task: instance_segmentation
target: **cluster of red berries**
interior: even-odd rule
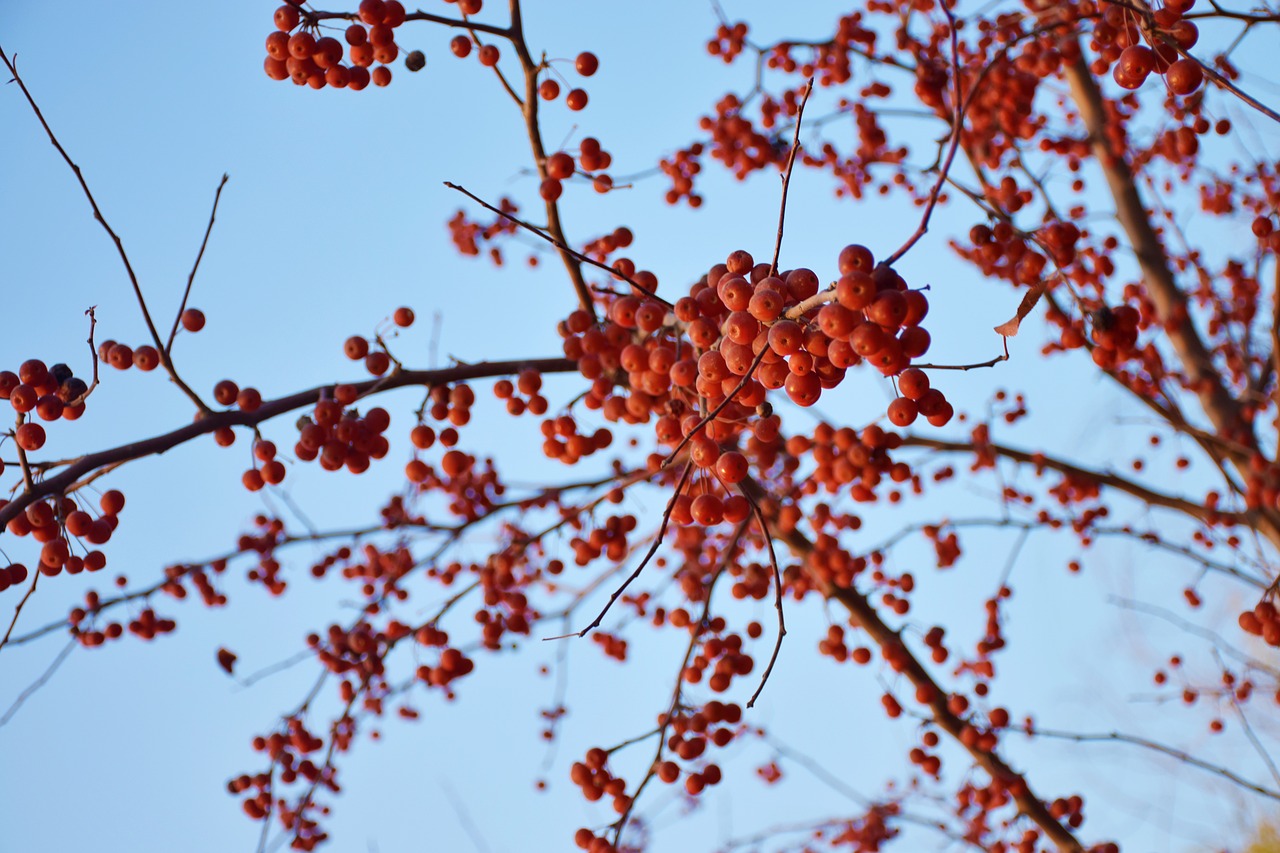
[[[546,161],[546,178],[542,181],[539,191],[542,198],[549,202],[557,200],[563,192],[563,182],[571,177],[575,172],[575,165],[573,156],[566,152],[560,151],[549,156]],[[585,137],[579,145],[578,165],[584,173],[600,172],[610,166],[612,162],[611,154],[602,148],[600,142],[593,137]],[[612,188],[613,182],[609,175],[600,173],[593,176],[592,181],[595,190],[602,193],[607,192]]]
[[[575,556],[575,565],[586,566],[602,556],[612,562],[623,562],[630,549],[627,538],[637,527],[637,518],[634,514],[609,515],[602,523],[597,523],[586,537],[576,536],[570,541],[569,545]]]
[[[85,595],[85,606],[71,609],[68,619],[73,636],[85,647],[92,647],[101,645],[108,640],[120,639],[126,627],[117,622],[109,622],[103,629],[89,629],[82,624],[88,618],[97,613],[101,606],[100,596],[92,590]],[[128,623],[128,631],[143,640],[152,640],[159,636],[174,632],[177,626],[176,620],[158,617],[153,608],[147,607]]]
[[[12,586],[16,586],[23,583],[30,574],[26,566],[20,563],[14,563],[0,569],[0,593]]]
[[[695,761],[704,755],[708,747],[726,748],[736,737],[736,728],[741,721],[742,710],[740,705],[712,700],[696,711],[677,714],[671,721],[671,731],[667,739],[667,748],[678,758],[687,762]],[[686,776],[686,792],[696,797],[706,786],[718,784],[721,779],[720,769],[715,763],[705,763],[700,770]],[[679,767],[675,762],[668,760],[658,765],[655,775],[666,784],[674,784],[679,778]]]
[[[728,94],[715,104],[715,116],[703,116],[699,121],[699,128],[711,134],[711,153],[714,158],[721,161],[739,180],[754,172],[771,165],[780,166],[785,163],[789,147],[779,136],[767,136],[759,132],[748,118],[740,114],[744,104],[736,95]]]
[[[38,571],[47,576],[55,576],[65,571],[70,574],[101,571],[107,564],[106,556],[99,550],[88,550],[84,557],[72,553],[70,539],[81,540],[92,545],[101,545],[109,541],[119,522],[118,515],[124,507],[125,499],[121,492],[113,489],[104,493],[99,502],[101,513],[96,519],[73,499],[65,497],[49,501],[36,501],[10,520],[7,526],[8,533],[20,537],[29,535],[41,544]],[[23,582],[29,574],[25,564],[14,563],[0,570],[0,591]],[[0,500],[0,508],[8,504],[9,500]]]
[[[1247,508],[1254,510],[1280,506],[1280,465],[1272,464],[1261,453],[1254,453],[1250,458],[1245,483],[1245,500]]]
[[[592,641],[599,646],[605,655],[620,662],[625,662],[627,658],[628,643],[625,639],[609,633],[597,630],[591,634]]]
[[[85,603],[83,607],[72,608],[68,618],[72,634],[83,647],[90,648],[103,645],[109,640],[117,640],[123,636],[125,626],[113,620],[100,628],[87,628],[82,624],[88,617],[97,613],[102,605],[99,594],[92,589],[85,593]]]
[[[598,58],[591,52],[581,52],[575,60],[575,69],[581,76],[586,77],[592,76],[598,69]],[[583,88],[572,88],[565,94],[565,106],[572,111],[579,111],[586,108],[588,101],[588,94]],[[546,101],[554,101],[559,97],[561,88],[558,82],[550,77],[546,77],[539,83],[538,92],[541,98]]]
[[[319,26],[293,3],[280,6],[273,15],[277,29],[267,37],[264,70],[274,80],[290,79],[297,85],[307,85],[314,89],[335,88],[365,89],[371,81],[376,87],[389,85],[392,75],[389,66],[400,55],[394,32],[406,19],[405,7],[397,0],[362,0],[358,9],[359,23],[352,23],[344,33],[346,48],[333,36],[315,36]],[[425,64],[425,58],[416,50],[406,58],[406,65],[412,70],[420,70]],[[344,53],[351,64],[343,64]]]
[[[475,392],[469,385],[460,382],[451,386],[447,385],[434,385],[428,395],[429,404],[427,411],[432,419],[439,421],[447,421],[454,426],[462,426],[470,422],[471,408],[475,402]],[[534,393],[526,404],[527,408],[541,408],[540,405],[533,404]],[[443,432],[441,438],[443,443]]]
[[[630,806],[631,798],[626,795],[626,782],[624,778],[613,775],[607,765],[608,755],[602,748],[594,747],[587,752],[583,761],[574,763],[570,770],[570,778],[581,790],[585,798],[593,803],[607,796],[612,797],[614,810],[619,814],[626,812]]]
[[[711,637],[704,642],[698,654],[692,659],[682,675],[685,682],[700,683],[708,669],[711,673],[707,680],[707,685],[713,692],[722,693],[728,691],[734,678],[750,674],[754,668],[754,659],[744,651],[742,637],[738,634],[732,633],[724,637]]]
[[[671,157],[660,160],[659,168],[671,181],[671,188],[667,190],[664,198],[667,204],[676,205],[681,199],[685,199],[691,208],[699,208],[703,201],[702,196],[694,192],[694,177],[701,172],[700,159],[704,150],[703,143],[695,143],[688,148],[676,151]]]
[[[350,336],[344,343],[344,354],[353,361],[363,361],[368,372],[373,376],[384,376],[391,367],[392,361],[389,353],[383,348],[371,349],[369,341],[361,336]],[[401,307],[393,314],[393,320],[398,327],[408,327],[414,322],[414,314],[411,308]]]
[[[353,408],[349,408],[357,399],[356,388],[350,385],[335,386],[332,399],[322,399],[317,402],[310,416],[305,416],[299,420],[299,438],[294,447],[294,454],[301,461],[318,461],[323,470],[335,471],[345,467],[352,473],[359,474],[367,470],[371,460],[384,458],[389,449],[389,443],[383,434],[390,425],[390,414],[382,407],[373,407],[362,416]]]
[[[83,414],[89,387],[85,381],[75,376],[69,366],[60,363],[48,368],[42,360],[30,359],[21,364],[17,372],[0,370],[0,399],[8,400],[13,410],[21,416],[33,413],[43,421],[76,420]],[[47,442],[45,428],[33,420],[28,420],[17,427],[14,436],[19,447],[28,452],[38,450]],[[4,469],[4,463],[0,460],[0,474]]]
[[[901,436],[872,423],[859,432],[849,427],[834,428],[824,423],[816,426],[812,437],[794,435],[787,439],[785,446],[788,454],[795,456],[810,454],[816,465],[802,489],[807,493],[817,493],[819,489],[831,494],[847,491],[852,500],[871,503],[877,499],[876,489],[886,477],[894,483],[911,483],[914,489],[917,485],[910,466],[891,457],[890,452],[901,446]],[[853,578],[847,572],[851,568],[842,562],[833,569],[837,574],[825,579],[832,583],[847,585]],[[916,402],[918,409],[923,400],[927,409],[929,404],[923,394]]]
[[[362,622],[349,629],[334,625],[329,626],[325,643],[321,643],[319,635],[313,634],[307,638],[308,644],[315,652],[320,663],[332,672],[340,675],[351,674],[362,682],[382,675],[384,671],[384,656],[389,647],[389,639],[386,635],[376,631],[371,625]]]
[[[611,232],[593,240],[584,245],[582,250],[583,254],[603,262],[613,252],[630,246],[634,239],[633,231],[622,225]]]
[[[1129,305],[1120,305],[1113,308],[1105,306],[1092,314],[1093,326],[1091,336],[1095,346],[1092,352],[1092,358],[1096,364],[1104,369],[1110,369],[1133,355],[1137,340],[1141,316],[1137,308]]]
[[[1269,646],[1280,647],[1280,615],[1272,601],[1264,599],[1257,604],[1252,610],[1248,610],[1241,613],[1238,620],[1241,629],[1250,634],[1261,637]]]
[[[519,227],[507,216],[496,214],[491,222],[484,224],[468,219],[464,211],[458,210],[446,223],[453,243],[458,252],[465,256],[478,256],[485,244],[490,244],[502,235],[515,233]],[[514,215],[519,212],[519,207],[507,197],[503,196],[497,206],[501,212]],[[496,265],[502,266],[502,251],[495,245],[489,245],[489,255]]]
[[[132,367],[145,372],[150,372],[163,364],[162,355],[157,348],[149,344],[144,344],[135,348],[112,340],[107,340],[98,345],[98,360],[119,370],[126,370]],[[203,329],[206,324],[206,317],[200,309],[188,308],[178,317],[183,330],[194,333]]]
[[[707,42],[706,48],[708,53],[713,56],[718,56],[727,64],[732,62],[744,49],[748,32],[748,24],[740,21],[731,25],[723,23],[718,26],[714,37]]]
[[[605,449],[612,445],[613,437],[612,432],[606,428],[598,428],[589,435],[580,434],[577,430],[576,420],[567,414],[544,421],[540,427],[544,436],[543,451],[548,458],[557,459],[566,464],[571,465],[583,458]]]
[[[1104,9],[1101,22],[1095,26],[1093,37],[1095,44],[1101,46],[1100,61],[1113,63],[1112,72],[1115,82],[1124,89],[1133,90],[1139,89],[1153,72],[1161,75],[1172,94],[1184,96],[1192,94],[1200,88],[1204,80],[1204,70],[1196,60],[1183,54],[1197,44],[1199,33],[1196,25],[1182,16],[1190,9],[1193,0],[1173,0],[1151,14],[1149,22],[1140,20],[1131,10],[1117,5],[1109,5]]]
[[[137,617],[128,622],[128,631],[143,640],[152,640],[161,635],[171,633],[176,630],[176,623],[174,619],[158,617],[153,608],[147,607],[140,612]]]
[[[936,748],[940,739],[935,731],[925,731],[922,736],[922,745],[909,750],[908,757],[912,764],[919,766],[923,772],[937,780],[940,776],[942,758],[925,750]]]
[[[892,424],[906,427],[922,415],[937,427],[949,422],[954,409],[923,371],[908,365],[927,351],[931,337],[920,325],[929,307],[923,292],[910,290],[893,269],[876,265],[869,249],[850,245],[839,253],[840,279],[820,296],[818,275],[805,268],[775,275],[768,264],[757,264],[748,252],[736,251],[691,287],[689,295],[669,306],[645,293],[617,296],[608,303],[608,320],[597,324],[586,311],[574,311],[561,326],[565,356],[577,360],[580,373],[593,382],[582,403],[589,409],[600,409],[607,420],[641,423],[656,415],[655,432],[659,443],[672,448],[688,445],[691,461],[728,487],[747,477],[752,459],[767,469],[779,450],[778,420],[766,400],[768,391],[782,388],[797,405],[813,406],[824,390],[838,386],[847,368],[867,360],[887,376],[898,376],[901,395],[887,409]],[[676,523],[712,524],[745,519],[751,508],[744,498],[706,493],[679,495],[671,512]],[[651,294],[657,287],[656,277],[619,258],[614,268]],[[732,446],[749,423],[752,435],[744,448]],[[719,416],[705,420],[698,412],[717,409]],[[872,457],[869,451],[857,470],[865,470]]]
[[[1063,821],[1073,828],[1079,828],[1084,821],[1082,796],[1073,795],[1066,798],[1058,798],[1051,802],[1049,808],[1050,813],[1056,820]]]
[[[830,625],[824,638],[820,640],[817,646],[819,653],[841,663],[850,660],[860,665],[865,665],[870,662],[872,655],[871,650],[865,646],[858,646],[851,649],[846,645],[846,637],[844,628],[839,625]]]
[[[280,768],[277,774],[267,773],[240,776],[229,781],[227,787],[231,794],[251,793],[243,802],[243,809],[250,818],[257,820],[264,819],[272,813],[272,786],[274,781],[290,785],[300,778],[314,785],[323,785],[336,791],[336,784],[308,756],[324,748],[325,742],[310,732],[301,719],[294,717],[288,720],[282,730],[265,737],[259,735],[253,739],[252,746],[255,751],[264,753]],[[309,850],[326,838],[313,821],[301,815],[285,809],[284,801],[279,801],[279,816],[283,824],[296,833],[293,849]]]
[[[439,687],[447,689],[451,682],[472,672],[474,668],[474,662],[458,649],[449,647],[444,649],[441,653],[437,666],[433,667],[422,665],[417,668],[416,675],[418,679],[431,686]],[[431,644],[441,645],[443,641]]]

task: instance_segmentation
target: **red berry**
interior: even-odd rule
[[[743,480],[748,472],[748,462],[741,452],[734,451],[722,453],[715,465],[715,472],[722,481],[728,484],[735,484]]]
[[[190,332],[199,332],[205,325],[206,319],[204,314],[198,309],[192,308],[188,308],[181,315],[181,324],[183,328]]]
[[[911,425],[916,419],[918,415],[918,407],[914,401],[905,397],[899,397],[890,403],[887,410],[887,414],[890,422],[899,427],[906,427]]]
[[[278,30],[288,32],[297,26],[300,21],[300,15],[299,11],[295,6],[289,5],[283,5],[278,7],[274,14],[274,22]]]
[[[575,67],[578,73],[585,77],[590,77],[595,73],[599,65],[597,57],[592,52],[581,52],[575,60]]]
[[[1166,81],[1171,91],[1175,94],[1184,96],[1192,94],[1199,89],[1204,79],[1204,73],[1198,62],[1188,57],[1184,57],[1172,63],[1166,73]]]
[[[363,0],[359,5],[358,13],[361,20],[365,23],[371,25],[381,24],[386,14],[385,3],[381,0]]]
[[[15,434],[16,440],[19,446],[26,451],[37,451],[45,444],[46,436],[44,428],[40,424],[28,422],[18,427]]]

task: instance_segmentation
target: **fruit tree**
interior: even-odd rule
[[[1280,6],[1219,0],[867,0],[825,10],[743,2],[556,9],[496,0],[288,2],[275,8],[172,9],[159,19],[102,25],[86,2],[5,12],[3,110],[17,152],[6,158],[6,329],[0,364],[0,565],[0,738],[15,780],[0,783],[1,814],[23,849],[100,842],[108,849],[352,849],[361,843],[536,850],[1039,850],[1240,849],[1280,800],[1280,611],[1280,117],[1271,62]]]

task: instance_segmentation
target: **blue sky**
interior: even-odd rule
[[[529,271],[516,250],[505,270],[454,253],[443,223],[465,200],[442,185],[449,179],[490,200],[509,193],[530,209],[536,190],[519,115],[487,71],[447,54],[448,31],[425,25],[405,29],[401,45],[426,51],[427,70],[360,93],[302,90],[262,75],[262,42],[271,30],[271,3],[131,4],[123,9],[76,1],[0,8],[0,39],[123,241],[162,327],[173,317],[222,172],[231,174],[191,301],[209,316],[206,330],[182,337],[174,355],[187,381],[202,391],[227,376],[271,396],[359,375],[340,352],[345,336],[369,333],[399,305],[413,306],[420,321],[394,343],[406,364],[557,355],[555,324],[572,306],[572,292],[553,261]],[[258,831],[221,787],[227,778],[258,767],[248,741],[299,700],[315,674],[306,664],[243,689],[216,669],[215,649],[233,647],[246,674],[294,654],[306,633],[350,612],[343,588],[299,581],[281,601],[246,585],[241,567],[227,578],[229,609],[159,601],[181,623],[176,636],[76,652],[0,731],[0,851],[253,850]],[[567,650],[570,715],[553,750],[538,739],[538,710],[552,703],[554,679],[537,675],[559,647],[538,643],[486,662],[453,704],[420,696],[418,724],[386,722],[381,743],[362,742],[342,766],[345,789],[329,825],[335,850],[564,850],[574,828],[608,821],[567,783],[568,767],[588,746],[613,744],[649,728],[680,660],[677,638],[633,631],[630,664],[619,668],[585,641]],[[1090,552],[1082,579],[1062,568],[1079,551],[1067,536],[1037,532],[1017,553],[1009,653],[1001,659],[1000,700],[1054,728],[1158,732],[1221,761],[1240,748],[1236,731],[1211,742],[1198,715],[1154,700],[1149,674],[1178,642],[1204,673],[1212,661],[1175,630],[1105,603],[1114,593],[1173,607],[1193,568],[1123,542]],[[0,93],[4,154],[0,159],[0,292],[4,292],[3,368],[32,357],[84,366],[85,308],[96,306],[98,337],[141,343],[146,332],[114,250],[14,86]],[[617,173],[640,171],[697,135],[696,120],[725,90],[745,87],[747,70],[705,56],[704,43],[716,24],[709,4],[671,2],[610,7],[573,2],[526,10],[529,43],[557,58],[592,49],[602,58],[586,111],[544,110],[548,146],[594,134],[613,154]],[[1085,837],[1132,842],[1135,850],[1183,851],[1225,843],[1249,806],[1204,775],[1133,752],[1010,741],[1011,757],[1049,797],[1084,792],[1092,810]],[[900,773],[914,724],[883,719],[876,672],[832,665],[812,651],[836,613],[811,602],[793,609],[781,663],[752,718],[871,797]],[[106,574],[149,583],[168,564],[224,553],[264,502],[239,486],[250,450],[244,438],[228,451],[201,442],[128,466],[104,481],[129,495]],[[631,254],[673,293],[737,247],[766,254],[776,231],[777,179],[766,173],[740,185],[708,165],[701,211],[664,206],[659,180],[605,196],[571,186],[563,203],[569,234],[581,241],[625,224],[637,234]],[[1039,442],[1092,464],[1122,464],[1145,449],[1141,413],[1092,376],[1084,359],[1041,360],[1036,326],[1011,343],[1011,363],[940,379],[950,398],[979,413],[996,388],[1028,389],[1034,417],[1000,437],[1024,447]],[[654,851],[709,849],[765,828],[849,811],[841,796],[783,758],[787,782],[767,789],[750,778],[770,750],[735,746],[721,762],[736,780],[686,818],[669,792],[653,791]],[[1018,295],[958,264],[943,242],[979,219],[959,206],[939,213],[933,233],[898,266],[912,284],[930,284],[934,361],[980,361],[1000,351],[991,327],[1009,318]],[[835,202],[824,176],[798,171],[792,185],[783,264],[832,271],[840,246],[858,241],[888,252],[916,227],[916,212],[894,201]],[[190,404],[159,375],[107,371],[84,420],[51,427],[49,451],[63,457],[163,432],[190,421]],[[927,578],[913,614],[921,625],[940,618],[962,637],[981,633],[981,599],[993,590],[1018,537],[1006,531],[968,533],[965,562],[947,574],[927,570],[928,546],[911,544],[891,559]],[[295,465],[288,493],[318,527],[374,522],[377,502],[400,486],[415,393],[387,395],[395,439],[388,460],[360,478]],[[499,459],[514,482],[557,481],[571,472],[542,458],[536,421],[502,417],[484,387],[464,440],[470,449],[509,448]],[[724,4],[729,17],[748,17],[764,38],[820,34],[836,13],[831,5]],[[909,511],[916,517],[999,518],[992,479],[959,481]],[[891,390],[864,371],[818,407],[836,423],[862,424],[881,412]],[[0,653],[0,709],[49,664],[61,643],[56,637]],[[45,625],[107,576],[42,582],[19,627]],[[905,515],[868,511],[861,546],[887,538]],[[1225,586],[1206,607],[1228,615],[1241,599]],[[267,426],[266,437],[291,446],[292,417]],[[648,744],[620,759],[634,779],[649,754]],[[5,538],[6,554],[32,563],[28,542]],[[576,393],[569,382],[548,382],[553,406]],[[636,509],[656,519],[663,499],[652,493]],[[918,130],[922,156],[939,129]],[[1167,489],[1194,491],[1196,471]],[[17,600],[0,592],[0,613]]]

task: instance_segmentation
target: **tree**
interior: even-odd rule
[[[293,273],[274,277],[288,310],[235,257],[219,259],[216,281],[250,312],[219,312],[232,337],[185,362],[215,330],[199,307],[236,185],[220,181],[183,285],[155,287],[77,150],[40,109],[39,78],[6,52],[8,106],[47,136],[42,156],[72,173],[112,251],[140,324],[134,331],[95,289],[52,301],[28,271],[20,298],[34,298],[62,332],[25,328],[7,346],[0,390],[17,417],[4,446],[2,597],[14,610],[0,647],[5,659],[70,635],[49,670],[14,695],[3,724],[22,726],[52,670],[205,618],[173,599],[200,598],[224,633],[215,664],[247,684],[281,671],[312,679],[251,742],[226,786],[262,839],[311,850],[325,841],[349,762],[396,719],[442,719],[486,679],[509,679],[508,655],[557,675],[542,734],[573,756],[550,754],[545,796],[587,803],[588,823],[548,827],[544,849],[677,849],[653,818],[662,801],[707,802],[723,790],[765,792],[751,836],[720,837],[721,848],[834,849],[960,843],[983,850],[1108,850],[1154,837],[1117,819],[1124,806],[1084,749],[1064,765],[1051,742],[1109,742],[1138,801],[1155,810],[1163,799],[1134,756],[1162,757],[1214,789],[1270,806],[1280,795],[1269,709],[1279,700],[1275,558],[1280,539],[1280,415],[1276,120],[1246,69],[1280,12],[1187,3],[865,4],[798,35],[789,19],[719,23],[705,47],[734,77],[695,128],[659,128],[676,149],[651,170],[617,155],[649,113],[629,109],[595,129],[596,86],[632,45],[607,32],[585,47],[543,46],[533,11],[466,0],[432,13],[366,0],[353,10],[281,5],[266,40],[266,76],[313,89],[404,88],[459,117],[450,133],[487,136],[486,101],[431,80],[449,62],[512,103],[527,153],[477,174],[391,152],[396,115],[300,91],[269,96],[317,118],[280,152],[282,173],[331,109],[371,133],[327,159],[358,162],[331,187],[315,174],[286,174],[270,197],[275,246]],[[826,820],[767,792],[804,770],[842,791],[863,768],[817,761],[773,733],[829,712],[784,678],[816,646],[822,680],[860,686],[842,701],[883,717],[825,731],[828,740],[888,731],[904,745],[878,790]],[[457,213],[429,209],[470,264],[465,281],[430,269],[429,296],[410,309],[376,286],[387,256],[410,251],[389,216],[361,205],[363,182],[394,183],[421,167],[448,185]],[[191,494],[232,480],[263,502],[232,548],[190,557]],[[358,217],[377,223],[351,250],[366,254],[370,282],[329,290],[307,253],[330,251]],[[303,648],[247,649],[233,640],[236,607],[307,625]],[[675,247],[679,229],[713,227],[732,177],[757,188],[722,249]],[[445,367],[426,359],[417,309],[480,317]],[[296,382],[326,314],[373,330],[330,339],[355,364],[326,363],[315,382]],[[1118,622],[1150,636],[1117,643],[1115,607],[1057,584],[1076,572],[1134,587]],[[1099,676],[1090,698],[1117,706],[1123,724],[1099,729],[1087,708],[1055,708],[1073,666]],[[483,291],[515,255],[552,268],[518,291]],[[565,660],[589,655],[624,662],[572,695]],[[508,775],[503,743],[475,747],[478,773]],[[129,509],[155,513],[178,510],[183,533],[171,539]],[[636,98],[634,69],[619,67],[615,97]],[[188,452],[214,459],[194,482],[184,470]],[[1075,420],[1094,440],[1075,442],[1059,421]],[[126,577],[115,553],[135,528]],[[249,364],[235,362],[234,344],[262,348]]]

